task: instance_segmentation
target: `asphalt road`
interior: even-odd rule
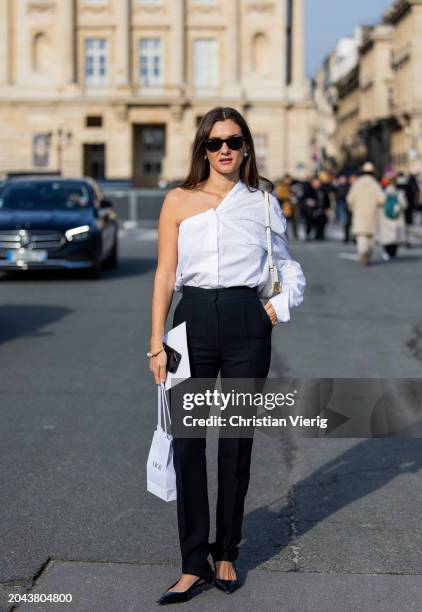
[[[146,492],[145,465],[156,417],[156,390],[144,356],[149,344],[151,292],[156,253],[156,232],[152,227],[139,230],[121,230],[121,267],[96,281],[56,273],[0,278],[0,462],[1,484],[0,525],[0,610],[11,610],[8,593],[73,593],[72,604],[22,604],[16,609],[121,612],[157,609],[155,598],[176,579],[180,567],[175,503],[165,503]],[[213,588],[185,606],[186,610],[224,610],[239,606],[246,610],[346,611],[351,610],[420,610],[422,598],[422,530],[420,525],[422,440],[387,439],[277,440],[257,431],[239,562],[244,587],[228,598]],[[386,263],[377,258],[373,266],[362,269],[353,259],[353,248],[332,240],[325,243],[292,244],[292,254],[301,262],[308,281],[305,303],[294,312],[292,323],[274,329],[271,376],[317,377],[422,377],[422,248],[403,251],[399,261]],[[216,464],[216,440],[211,438],[207,450],[210,467]],[[217,476],[210,469],[210,499],[215,502]]]

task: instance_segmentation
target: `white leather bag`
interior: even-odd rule
[[[177,499],[176,488],[176,477],[173,462],[173,438],[167,429],[166,414],[170,425],[170,413],[164,383],[162,383],[158,386],[158,423],[153,438],[147,461],[147,490],[165,501],[171,501]]]
[[[272,254],[271,229],[270,220],[270,207],[269,192],[264,191],[265,219],[266,236],[268,257],[269,275],[267,280],[264,286],[259,293],[259,297],[262,299],[268,299],[282,292],[282,288],[279,281],[278,272],[277,268],[274,265]]]

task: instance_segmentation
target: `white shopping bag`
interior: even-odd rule
[[[176,479],[173,461],[173,449],[172,444],[173,438],[167,429],[170,422],[170,413],[168,405],[166,392],[164,383],[157,385],[158,393],[158,420],[157,427],[154,433],[152,442],[147,462],[147,490],[165,501],[171,501],[176,499]]]

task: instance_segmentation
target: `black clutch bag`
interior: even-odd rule
[[[163,344],[167,357],[167,370],[172,374],[176,373],[182,357],[180,353],[174,349],[163,342]]]

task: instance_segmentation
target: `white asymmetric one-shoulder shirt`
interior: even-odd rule
[[[212,289],[234,286],[246,286],[263,288],[269,275],[265,222],[265,205],[262,191],[258,190],[250,191],[244,183],[239,180],[215,209],[210,209],[187,218],[180,223],[178,241],[178,260],[174,290],[179,291],[186,285]],[[292,259],[288,250],[286,232],[286,220],[274,195],[270,194],[270,218],[274,266],[278,269],[282,292],[269,300],[275,310],[279,322],[288,322],[290,318],[290,309],[302,303],[306,281],[300,264]]]

